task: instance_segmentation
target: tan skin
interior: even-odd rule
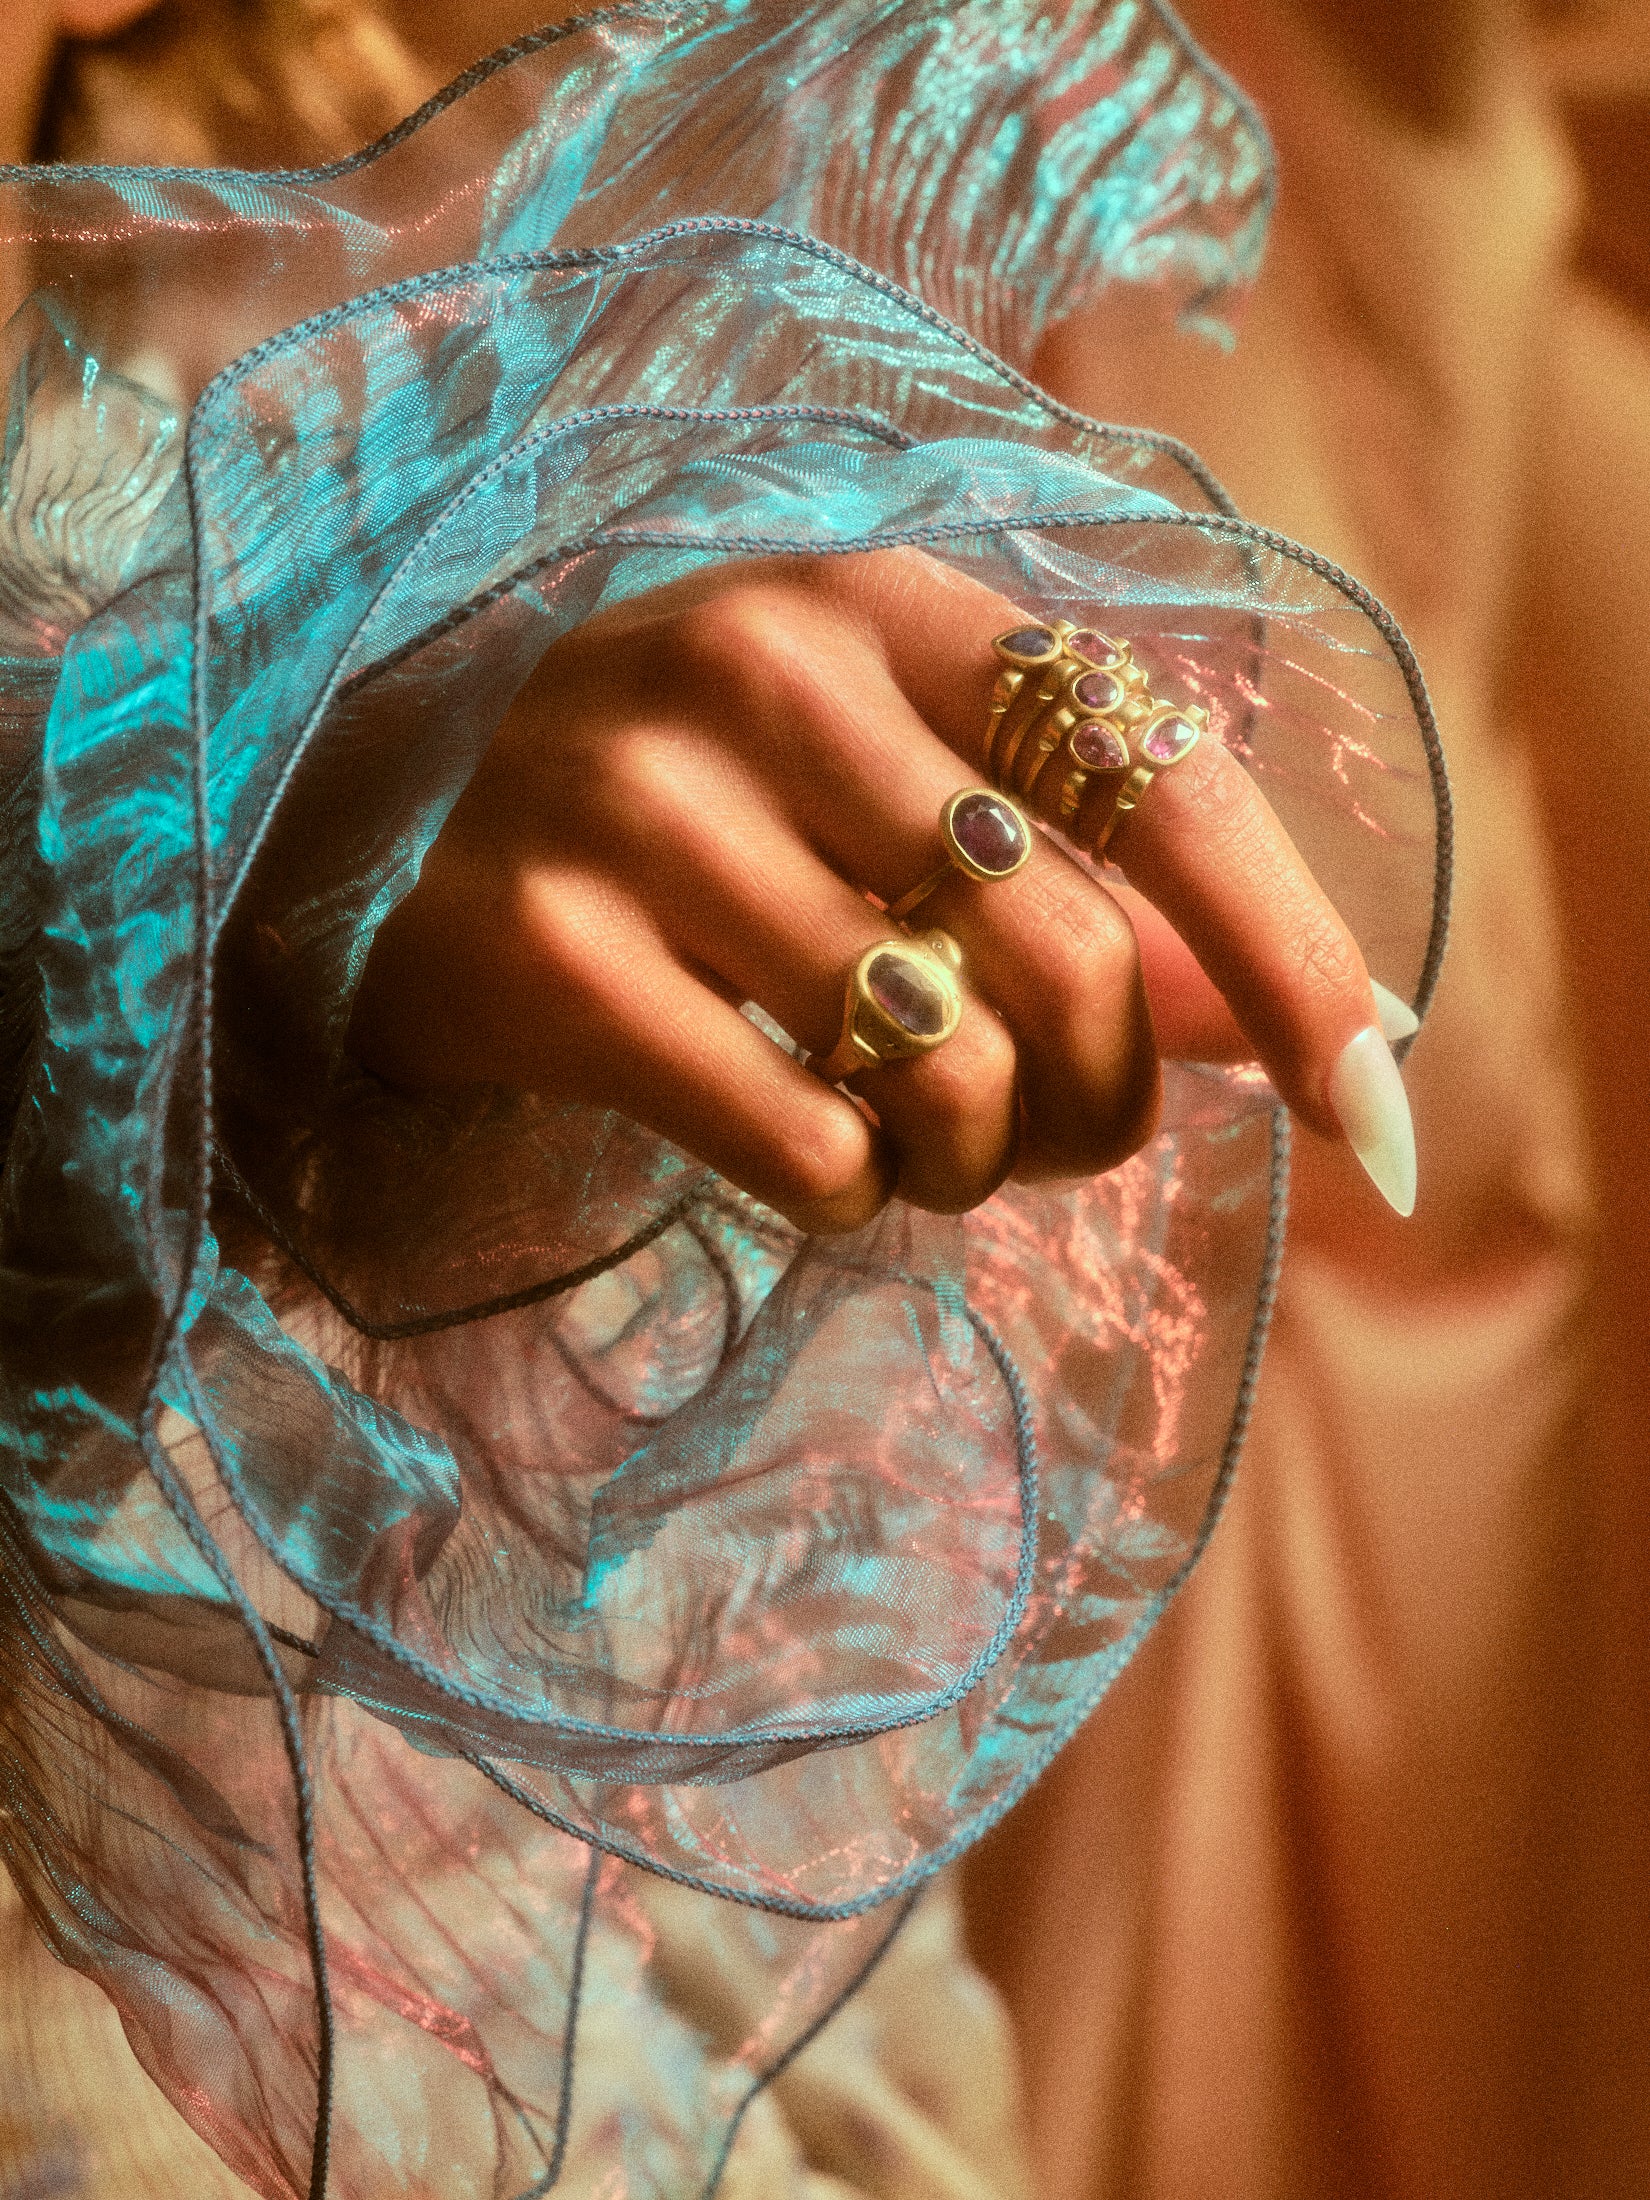
[[[971,1208],[1005,1180],[1084,1176],[1117,1164],[1153,1131],[1161,1054],[1262,1059],[1298,1116],[1336,1137],[1327,1084],[1343,1047],[1376,1017],[1361,955],[1246,773],[1212,742],[1161,778],[1113,844],[1131,885],[1110,893],[1044,836],[1017,877],[992,886],[948,881],[923,909],[963,947],[967,1005],[959,1033],[937,1053],[856,1074],[852,1099],[805,1070],[738,1011],[753,999],[810,1049],[832,1048],[840,1026],[844,974],[868,944],[895,931],[877,908],[934,869],[942,801],[980,776],[996,634],[1021,620],[1020,609],[917,551],[723,567],[597,618],[551,650],[510,711],[408,896],[379,932],[358,993],[351,1040],[363,1064],[404,1089],[501,1082],[613,1107],[669,1137],[810,1231],[859,1227],[894,1194],[939,1212]],[[0,129],[20,149],[56,37],[106,35],[143,12],[142,0],[11,0],[17,68],[0,99]]]

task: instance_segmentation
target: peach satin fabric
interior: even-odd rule
[[[1414,1222],[1395,1224],[1338,1154],[1302,1137],[1286,1276],[1254,1431],[1227,1518],[1199,1575],[1103,1712],[969,1870],[972,1941],[1014,2011],[1042,2200],[1605,2200],[1650,2188],[1650,1957],[1646,1793],[1645,1264],[1650,751],[1641,699],[1650,589],[1650,325],[1574,277],[1584,206],[1548,55],[1501,23],[1456,50],[1459,119],[1423,128],[1277,6],[1234,0],[1189,11],[1218,56],[1258,98],[1279,139],[1283,196],[1272,251],[1236,355],[1225,361],[1145,330],[1101,380],[1057,340],[1044,376],[1084,409],[1173,429],[1202,449],[1250,515],[1315,542],[1369,581],[1406,623],[1434,689],[1458,795],[1454,942],[1435,1010],[1408,1064],[1423,1173]],[[1649,105],[1636,136],[1604,147],[1644,183]]]

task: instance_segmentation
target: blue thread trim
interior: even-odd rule
[[[578,2024],[582,2004],[586,1958],[598,1883],[603,1860],[599,1851],[591,1850],[586,1869],[572,1951],[552,2154],[544,2174],[516,2200],[544,2200],[560,2181],[570,2140]]]
[[[877,1948],[813,2022],[805,2028],[751,2085],[732,2115],[700,2200],[714,2200],[746,2115],[755,2101],[823,2031],[865,1984],[892,1947],[921,1898],[921,1889],[910,1896]]]

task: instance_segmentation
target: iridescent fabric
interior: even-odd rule
[[[1119,281],[1154,281],[1204,323],[1253,265],[1270,189],[1263,136],[1164,14],[1016,0],[621,7],[503,55],[359,161],[305,177],[50,169],[0,174],[0,229],[33,255],[40,287],[10,328],[0,587],[6,789],[3,1511],[0,1515],[0,1844],[50,1944],[106,1986],[146,2067],[259,2193],[708,2195],[748,2102],[872,1966],[927,1878],[1003,1813],[1105,1691],[1196,1557],[1239,1449],[1281,1241],[1286,1128],[1257,1072],[1173,1067],[1162,1135],[1110,1177],[941,1219],[897,1208],[857,1238],[810,1241],[630,1122],[498,1091],[414,1104],[362,1075],[342,1045],[355,976],[513,694],[547,645],[598,608],[720,559],[917,543],[1042,612],[1104,613],[1255,769],[1388,985],[1425,1005],[1442,943],[1444,780],[1419,675],[1391,620],[1333,566],[1244,523],[1178,446],[1075,418],[1023,376],[1038,331]]]

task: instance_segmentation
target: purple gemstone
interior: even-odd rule
[[[866,975],[866,985],[873,999],[893,1021],[914,1037],[935,1037],[946,1027],[948,1002],[938,977],[928,974],[914,958],[886,951],[872,960]]]
[[[961,852],[982,871],[994,875],[1005,875],[1017,868],[1028,850],[1027,829],[1013,809],[993,794],[978,792],[963,796],[950,811],[950,833]]]
[[[1155,763],[1165,765],[1175,761],[1186,753],[1199,737],[1199,729],[1185,718],[1176,714],[1160,720],[1148,729],[1139,743],[1143,753]]]
[[[1074,699],[1085,708],[1103,712],[1112,712],[1122,703],[1124,691],[1121,684],[1110,672],[1093,671],[1083,674],[1073,685]]]
[[[1095,664],[1102,665],[1119,661],[1119,646],[1110,638],[1091,628],[1080,628],[1070,635],[1066,646],[1070,653]]]
[[[1057,647],[1057,639],[1050,629],[1039,625],[1031,625],[1002,636],[998,647],[1013,655],[1038,659],[1049,654]]]
[[[1075,759],[1086,768],[1095,771],[1125,768],[1129,761],[1126,749],[1118,736],[1109,728],[1099,722],[1081,722],[1074,728],[1071,738],[1071,748]]]

